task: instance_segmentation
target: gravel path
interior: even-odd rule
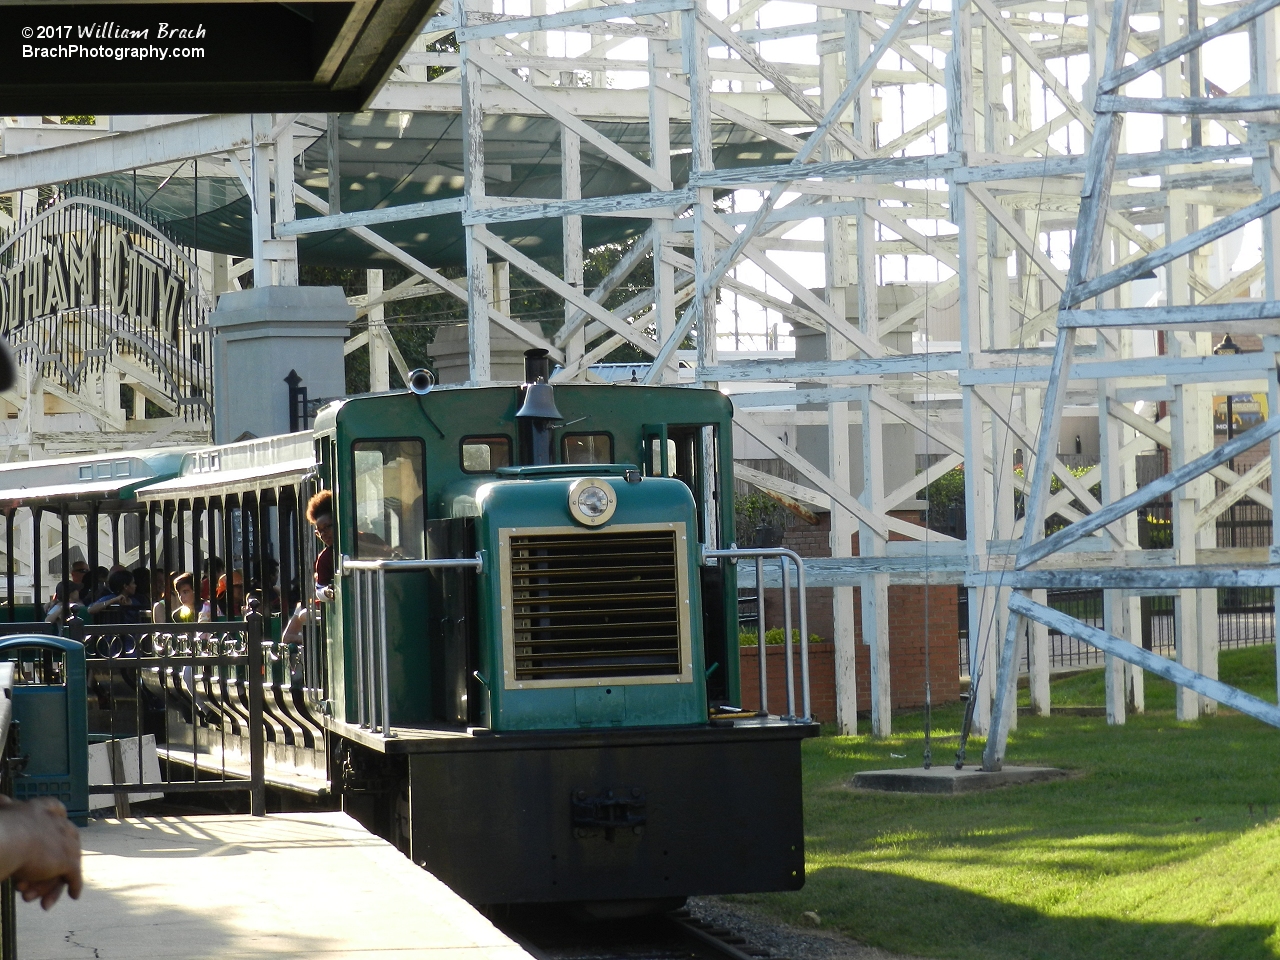
[[[773,956],[790,960],[917,960],[905,955],[894,954],[858,943],[837,933],[823,930],[819,927],[799,927],[781,923],[740,904],[728,903],[712,897],[691,897],[686,905],[689,911],[700,919],[729,929],[745,938],[753,946],[769,950]]]

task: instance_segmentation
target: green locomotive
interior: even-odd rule
[[[287,789],[322,777],[347,810],[474,903],[579,902],[601,912],[664,906],[691,894],[796,889],[805,880],[799,745],[818,728],[806,718],[745,715],[740,709],[737,582],[732,562],[716,555],[733,539],[731,405],[718,391],[622,384],[550,384],[546,355],[532,352],[524,385],[434,388],[418,373],[406,391],[345,399],[321,408],[310,433],[184,452],[181,470],[98,494],[98,508],[137,514],[154,568],[213,570],[210,557],[247,587],[276,592],[282,619],[298,602],[314,611],[291,695],[268,702],[282,732],[270,758],[273,784]],[[302,513],[319,490],[331,491],[335,572],[331,591],[314,589],[315,544]],[[185,714],[170,710],[170,728]]]

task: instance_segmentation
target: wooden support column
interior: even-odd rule
[[[690,129],[691,141],[690,176],[713,171],[710,92],[712,82],[706,28],[699,18],[707,16],[706,0],[696,0],[694,7],[683,14],[682,32],[685,67],[690,89]],[[706,222],[714,202],[713,189],[697,188],[694,211],[694,265],[698,286],[694,299],[699,371],[716,363],[716,291],[714,287],[704,288],[705,279],[711,276],[716,263],[715,230]]]
[[[978,257],[980,250],[976,224],[983,208],[970,198],[965,185],[950,184],[950,219],[958,227],[959,293],[958,304],[962,365],[972,367],[983,349]],[[965,463],[966,537],[971,561],[978,570],[985,567],[991,530],[990,501],[992,490],[990,475],[979,466],[985,462],[984,406],[972,386],[962,387],[962,410]],[[959,153],[966,164],[976,151],[974,88],[974,65],[972,61],[972,11],[967,4],[956,3],[952,13],[953,46],[948,58],[948,124],[951,151]],[[996,590],[992,587],[969,588],[969,659],[972,684],[969,692],[974,702],[972,732],[980,737],[989,730],[996,668],[996,653],[1000,643],[995,624]]]
[[[1108,415],[1108,403],[1115,398],[1116,385],[1110,380],[1098,380],[1097,385],[1100,471],[1102,476],[1100,503],[1104,505],[1124,496],[1126,491],[1119,458],[1123,426]],[[1093,102],[1101,76],[1105,69],[1105,50],[1109,16],[1106,0],[1089,0],[1089,71],[1084,88],[1084,102]],[[1108,724],[1124,724],[1126,714],[1125,689],[1125,663],[1109,654],[1104,656],[1104,699]],[[1103,590],[1104,629],[1114,636],[1127,637],[1128,620],[1126,613],[1128,602],[1119,590]],[[1101,261],[1103,269],[1112,269],[1121,258],[1115,244],[1124,242],[1112,230],[1104,240]],[[1109,360],[1121,356],[1112,344],[1099,335],[1099,347]],[[1113,307],[1117,305],[1114,290],[1099,298],[1099,306]],[[1086,143],[1092,139],[1092,131],[1085,130]],[[1117,556],[1116,563],[1123,563],[1123,557]],[[1113,543],[1112,554],[1119,553]]]
[[[293,222],[295,218],[294,140],[292,122],[285,125],[277,137],[275,145],[275,223],[279,225]],[[272,241],[277,253],[277,283],[282,286],[297,286],[299,282],[299,271],[296,237]]]
[[[1108,405],[1116,396],[1116,387],[1113,380],[1099,380],[1097,388],[1098,406],[1099,444],[1102,477],[1100,503],[1105,505],[1121,498],[1127,493],[1119,457],[1122,425],[1108,414]],[[1106,715],[1109,724],[1124,724],[1126,712],[1126,690],[1124,662],[1110,655],[1104,657],[1104,680]],[[1103,590],[1104,630],[1114,636],[1128,638],[1128,601],[1120,590]],[[1105,355],[1109,360],[1116,356],[1116,350],[1107,347]],[[1123,564],[1124,559],[1113,546],[1117,564]]]
[[[1169,404],[1171,436],[1170,468],[1175,469],[1198,455],[1194,411],[1200,390],[1192,383],[1173,386],[1173,399]],[[1174,600],[1174,621],[1178,663],[1198,672],[1200,657],[1198,595],[1194,589],[1180,589]],[[1172,533],[1175,562],[1180,565],[1195,565],[1196,557],[1194,518],[1197,506],[1190,484],[1172,492]],[[1165,244],[1171,243],[1188,234],[1187,205],[1182,191],[1169,190],[1165,215]],[[1166,303],[1172,306],[1189,304],[1189,278],[1186,258],[1180,258],[1165,266]],[[1162,47],[1176,40],[1183,34],[1177,9],[1163,8],[1160,15],[1159,36]],[[1164,97],[1178,97],[1183,95],[1181,64],[1176,60],[1160,68]],[[1200,714],[1200,698],[1192,689],[1180,687],[1175,695],[1178,719],[1196,719]],[[1176,149],[1185,145],[1185,119],[1172,114],[1164,119],[1164,149]],[[1186,350],[1176,330],[1168,329],[1163,332],[1167,353],[1174,357],[1192,354],[1193,350]]]
[[[1014,246],[995,218],[988,212],[986,218],[986,275],[987,282],[986,315],[992,349],[1008,349],[1015,346],[1012,329],[1008,267]],[[981,85],[984,104],[982,122],[983,144],[988,153],[1003,152],[1007,111],[1004,101],[1002,61],[1003,39],[990,22],[983,20],[981,29],[983,70]],[[1014,537],[1015,515],[1013,490],[1015,437],[1002,418],[993,416],[991,422],[992,499],[991,536],[998,540],[1010,540]],[[992,618],[993,637],[1006,638],[1010,589],[997,587]],[[1016,394],[1013,389],[996,389],[996,393],[1007,417],[1014,413]],[[1017,727],[1016,704],[1011,700],[1006,721],[1010,730]],[[1028,633],[1022,629],[1011,641],[1021,646],[1027,643]]]
[[[1219,622],[1218,605],[1218,590],[1210,588],[1197,590],[1199,661],[1199,673],[1211,679],[1218,679]],[[1194,409],[1194,429],[1196,437],[1196,457],[1214,450],[1215,444],[1212,407],[1213,391],[1202,385],[1196,390],[1197,400]],[[1204,475],[1188,485],[1195,494],[1194,499],[1198,511],[1215,498],[1216,486],[1211,475]],[[1216,523],[1210,523],[1200,527],[1197,539],[1197,550],[1215,549],[1217,545]],[[1212,356],[1211,336],[1207,333],[1196,333],[1194,355]],[[1199,696],[1201,715],[1217,714],[1217,702],[1211,698]],[[1207,223],[1206,208],[1202,207],[1201,224]]]
[[[1029,692],[1033,714],[1040,716],[1049,716],[1051,711],[1051,689],[1050,685],[1051,669],[1048,627],[1037,621],[1028,621],[1028,652]],[[1039,422],[1042,412],[1043,391],[1037,388],[1027,388],[1023,394],[1025,413],[1024,422],[1030,424]],[[1032,590],[1031,597],[1032,601],[1047,606],[1047,590]],[[1029,473],[1033,452],[1024,448],[1024,473]]]
[[[384,392],[390,390],[389,367],[390,358],[388,346],[385,339],[388,335],[385,324],[383,303],[370,308],[367,316],[368,330],[369,388],[371,392]],[[371,301],[384,293],[384,272],[380,269],[366,270],[368,296]]]
[[[581,215],[570,215],[562,218],[563,276],[564,282],[583,293],[584,267],[584,258]],[[562,151],[561,174],[561,197],[566,200],[581,200],[581,138],[579,134],[565,126],[560,127]],[[565,364],[571,364],[581,360],[585,352],[586,338],[586,324],[582,324],[565,345]],[[566,300],[565,309],[566,322],[577,312],[577,308]]]
[[[649,40],[648,53],[649,77],[649,123],[651,164],[657,174],[667,180],[671,180],[670,95],[657,82],[669,78],[669,70],[658,61],[667,61],[671,56],[671,43],[664,41]],[[652,255],[654,290],[654,314],[658,345],[665,343],[675,329],[676,320],[675,293],[675,267],[663,254],[664,245],[672,233],[672,219],[656,217],[653,221]],[[668,366],[661,371],[657,382],[667,382],[674,379],[675,371]],[[673,18],[673,26],[681,21]]]
[[[874,572],[861,578],[860,591],[862,642],[867,646],[872,735],[884,737],[892,733],[892,698],[888,592],[889,575]],[[879,342],[879,294],[876,253],[876,220],[865,211],[877,201],[866,199],[856,201],[856,262],[859,329],[872,341]],[[865,392],[860,402],[861,428],[862,489],[858,499],[872,511],[884,499],[884,416],[882,407],[872,402]],[[856,77],[872,50],[863,19],[869,15],[859,12],[837,13],[845,19],[845,70],[840,74],[834,52],[823,59],[822,84],[824,113],[839,99],[844,87]],[[847,239],[843,217],[827,219],[828,299],[837,317],[847,317]],[[840,483],[851,482],[848,460],[849,404],[831,404],[832,478]],[[851,135],[860,142],[870,142],[873,134],[872,87],[865,83],[853,99]],[[860,557],[884,557],[887,552],[886,539],[866,524],[858,524]],[[825,160],[845,159],[848,153],[828,139],[823,148]],[[851,344],[833,328],[827,329],[828,344],[840,342],[844,356],[852,355]],[[845,438],[844,463],[836,473],[835,435]]]
[[[342,213],[341,197],[339,114],[327,114],[327,162],[328,194],[329,214],[336,215]]]
[[[254,114],[252,118],[254,141],[250,149],[251,227],[253,270],[253,282],[255,287],[266,287],[274,284],[268,252],[268,244],[272,237],[271,216],[271,176],[270,172],[271,144],[265,137],[269,132],[270,116]]]
[[[464,150],[464,191],[469,212],[473,212],[483,203],[485,195],[485,160],[483,126],[484,118],[482,96],[483,73],[479,67],[468,60],[468,54],[474,44],[477,53],[484,55],[484,40],[470,40],[459,43]],[[466,225],[465,230],[468,271],[469,383],[473,385],[487,384],[491,380],[490,317],[491,282],[487,250],[477,237],[477,225]],[[454,0],[459,22],[465,26],[468,22],[468,0]]]
[[[1273,93],[1277,90],[1276,66],[1278,49],[1276,15],[1273,10],[1254,20],[1249,32],[1252,56],[1250,93],[1255,95]],[[1275,299],[1280,288],[1280,211],[1262,218],[1264,280],[1263,285],[1263,298]],[[1280,163],[1280,150],[1275,143],[1270,143],[1267,152],[1269,163],[1253,163],[1255,180],[1264,198],[1280,190],[1280,175],[1276,172]],[[1280,510],[1273,510],[1271,561],[1276,563],[1280,558]],[[1280,411],[1280,378],[1268,377],[1269,412]],[[1269,452],[1273,477],[1280,476],[1280,434],[1269,441]],[[1280,351],[1280,337],[1263,337],[1263,349],[1272,352]],[[1280,642],[1276,648],[1277,694],[1280,698]],[[1273,592],[1273,602],[1280,604],[1280,590]]]
[[[857,656],[858,636],[854,629],[855,607],[852,587],[838,586],[833,589],[833,624],[836,665],[836,724],[840,733],[853,736],[858,733]],[[847,224],[843,216],[824,220],[824,246],[826,281],[825,298],[835,315],[843,319],[848,314],[846,301],[849,270]],[[848,402],[831,402],[828,413],[828,455],[827,472],[833,483],[846,488],[851,485],[850,440],[850,411]],[[832,558],[852,557],[852,536],[858,528],[852,513],[833,499],[831,505],[830,549]],[[843,80],[831,54],[821,60],[821,75],[824,106],[835,100]],[[829,325],[826,331],[826,351],[829,360],[847,359],[856,354],[850,342]],[[845,15],[846,42],[846,73],[850,59],[858,56],[859,25],[854,13]],[[870,604],[873,619],[867,620],[868,579],[864,578],[860,591],[862,602],[862,635],[864,639],[876,628],[874,601]],[[823,160],[833,159],[829,141],[822,148]]]

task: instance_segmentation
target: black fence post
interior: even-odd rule
[[[80,643],[85,645],[87,629],[85,621],[78,616],[74,615],[66,620],[67,637]]]
[[[308,388],[302,385],[302,377],[292,368],[284,380],[288,386],[289,408],[289,429],[291,433],[307,429],[309,425],[308,410]]]
[[[251,599],[246,617],[249,695],[249,719],[251,798],[251,815],[256,816],[266,816],[265,785],[265,729],[263,721],[264,705],[264,680],[263,617],[258,608],[258,600]]]

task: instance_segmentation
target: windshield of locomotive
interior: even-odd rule
[[[363,441],[353,444],[356,503],[356,557],[366,559],[409,558],[418,559],[424,558],[423,469],[424,450],[421,440],[392,440],[388,441]]]

